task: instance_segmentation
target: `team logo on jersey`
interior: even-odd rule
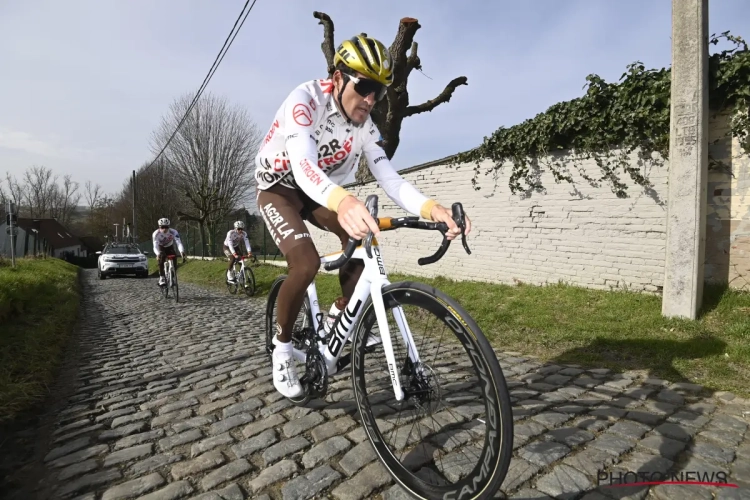
[[[349,137],[341,144],[338,139],[333,139],[327,143],[319,144],[318,162],[318,166],[322,169],[333,166],[344,162],[352,151],[352,147],[353,137]]]
[[[278,120],[279,119],[275,120],[273,124],[265,138],[261,147],[265,146],[273,137],[275,132],[279,127],[280,125]]]
[[[326,79],[322,80],[319,80],[319,84],[321,88],[322,92],[327,94],[332,92],[334,87],[333,82],[331,79]]]
[[[157,237],[157,239],[160,245],[165,246],[173,241],[174,238],[172,234],[168,232],[169,233],[163,234],[165,233],[160,233]]]
[[[309,107],[305,104],[299,103],[294,106],[293,111],[293,118],[296,123],[301,126],[306,127],[312,125],[312,113]]]

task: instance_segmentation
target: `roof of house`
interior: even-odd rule
[[[82,244],[81,240],[67,229],[57,220],[53,218],[18,218],[17,224],[27,232],[36,229],[41,237],[45,239],[49,245],[56,249],[68,247]]]

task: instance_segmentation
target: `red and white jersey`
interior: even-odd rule
[[[239,248],[240,243],[244,241],[246,248],[246,252],[251,252],[251,247],[246,230],[241,233],[235,229],[232,229],[228,231],[224,241],[224,245],[226,245],[232,253],[236,253]]]
[[[153,248],[156,256],[160,253],[159,247],[170,247],[176,242],[180,252],[184,254],[184,248],[178,232],[174,228],[170,228],[165,232],[163,232],[159,229],[155,230],[152,235]]]
[[[256,158],[255,178],[259,189],[264,190],[276,184],[303,191],[315,202],[334,211],[347,192],[339,186],[358,167],[360,158],[364,154],[372,174],[391,199],[405,211],[418,215],[425,206],[431,208],[434,203],[403,179],[392,166],[384,151],[377,143],[380,139],[380,133],[370,117],[360,126],[351,123],[338,110],[333,97],[333,80],[313,80],[301,84],[292,91],[278,109],[274,121],[261,146]]]

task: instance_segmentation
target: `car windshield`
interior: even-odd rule
[[[140,253],[138,249],[134,247],[122,246],[112,246],[107,249],[104,253],[109,254],[138,254]]]

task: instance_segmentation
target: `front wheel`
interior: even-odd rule
[[[247,266],[244,270],[244,291],[247,296],[253,296],[256,290],[256,286],[254,274],[252,270]]]
[[[179,301],[179,291],[175,268],[173,267],[171,271],[172,281],[172,285],[175,298],[175,302],[178,303]]]
[[[167,264],[165,264],[165,271],[164,278],[165,280],[163,285],[159,285],[159,287],[163,297],[166,299],[169,295],[169,277]]]
[[[414,282],[401,282],[385,286],[382,292],[396,364],[390,367],[386,361],[382,341],[374,346],[367,347],[368,338],[381,336],[371,297],[366,303],[355,331],[352,350],[352,373],[355,398],[365,431],[377,455],[394,479],[412,495],[418,498],[447,498],[480,499],[492,498],[500,488],[508,470],[513,448],[513,419],[510,398],[503,373],[493,350],[476,323],[456,301],[433,287]],[[398,377],[405,395],[401,401],[395,400],[391,377]]]
[[[224,278],[226,279],[226,284],[227,288],[231,295],[232,294],[236,294],[238,289],[238,284],[239,278],[237,274],[236,269],[232,266],[231,270],[234,276],[234,283],[230,283],[229,279],[228,277]]]

